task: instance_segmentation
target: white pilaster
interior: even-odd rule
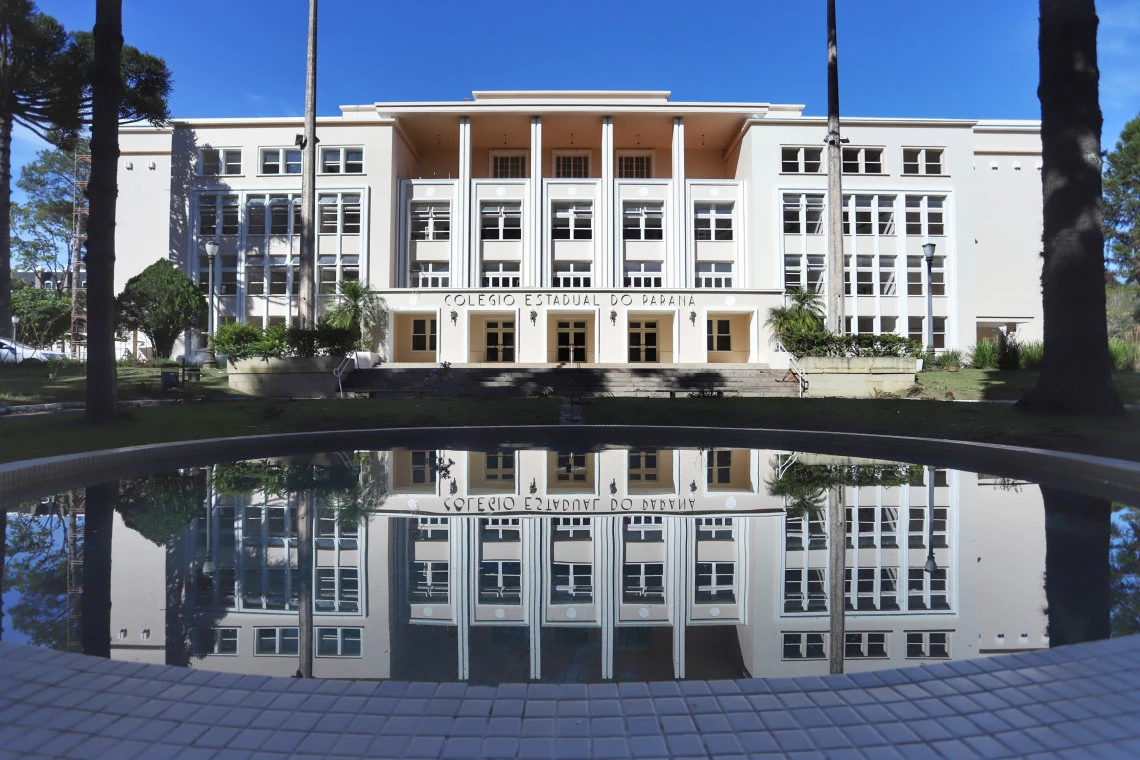
[[[689,578],[692,571],[689,543],[689,519],[666,518],[666,523],[669,529],[669,542],[667,552],[668,567],[671,569],[668,595],[673,627],[673,660],[674,678],[679,679],[685,678],[686,666],[685,652],[686,646],[687,621],[689,616]]]
[[[522,519],[524,541],[523,549],[524,569],[527,594],[526,598],[529,641],[530,665],[530,680],[541,679],[542,667],[541,645],[542,641],[543,595],[545,580],[543,549],[546,536],[540,527],[546,521],[532,517]]]
[[[453,601],[453,611],[457,626],[457,680],[467,680],[470,675],[470,620],[472,612],[471,600],[477,592],[476,586],[478,574],[470,570],[474,565],[472,558],[472,547],[476,537],[470,529],[471,520],[457,519],[451,521],[449,530],[450,570],[451,597]]]
[[[542,125],[540,117],[534,115],[531,119],[530,136],[530,159],[528,211],[525,220],[528,241],[527,260],[523,267],[522,281],[523,287],[539,287],[543,284],[546,270],[545,264],[542,260]]]
[[[458,241],[456,261],[452,262],[452,275],[451,282],[453,287],[467,287],[472,285],[472,256],[471,231],[473,224],[470,212],[471,176],[471,133],[470,118],[461,116],[459,125],[458,188],[456,203],[457,208],[452,220],[452,229],[457,232]]]
[[[603,287],[611,288],[616,286],[621,265],[617,260],[616,252],[620,249],[614,238],[613,210],[614,184],[614,151],[613,118],[605,115],[602,119],[601,154],[601,191],[598,206],[595,210],[596,229],[602,243],[601,260],[602,271],[600,281]]]
[[[599,544],[599,561],[595,571],[597,579],[595,584],[601,631],[601,676],[603,680],[612,680],[614,676],[615,601],[620,591],[621,570],[616,560],[615,554],[620,534],[620,517],[605,516],[594,518],[594,535]]]
[[[688,216],[685,167],[684,123],[682,117],[676,117],[673,124],[672,155],[672,180],[673,194],[672,201],[673,237],[672,267],[674,271],[671,282],[667,279],[665,284],[671,284],[677,287],[691,287],[693,283],[693,266],[689,260],[688,241]]]

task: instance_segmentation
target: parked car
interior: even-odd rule
[[[23,343],[6,338],[0,338],[0,364],[17,364],[27,361],[47,362],[50,357],[45,352]]]

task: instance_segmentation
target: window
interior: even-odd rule
[[[781,152],[781,170],[785,173],[820,173],[824,171],[822,162],[823,148],[815,147],[782,147]]]
[[[517,561],[481,561],[479,567],[478,591],[479,595],[479,602],[485,604],[497,604],[518,605],[521,601],[521,563]]]
[[[629,322],[629,341],[628,350],[630,362],[639,363],[653,363],[659,361],[658,342],[658,322],[654,320],[638,320]]]
[[[844,174],[883,174],[882,159],[883,149],[876,148],[843,147],[842,152],[842,170]]]
[[[199,151],[199,176],[229,176],[242,174],[242,158],[240,149],[220,149],[206,148]]]
[[[483,204],[480,211],[481,240],[521,240],[521,203],[507,203],[505,204]]]
[[[824,195],[783,194],[783,204],[784,234],[799,234],[820,235],[824,234]]]
[[[418,561],[413,564],[411,601],[420,603],[427,602],[447,603],[448,595],[449,565],[444,561]]]
[[[819,549],[826,548],[826,510],[821,507],[810,511],[806,517],[786,519],[785,528],[785,549],[790,550],[804,550],[804,523],[807,522],[807,549]]]
[[[921,196],[907,195],[905,199],[906,213],[906,234],[915,236],[928,237],[945,235],[944,196]]]
[[[879,255],[878,260],[879,282],[879,295],[896,295],[896,274],[895,270],[897,257],[892,255]],[[883,331],[890,332],[888,329]]]
[[[695,569],[695,602],[700,603],[726,602],[731,603],[735,602],[735,563],[729,562],[697,562]]]
[[[617,156],[616,172],[619,179],[646,179],[652,177],[652,154],[646,153],[638,153],[636,154],[621,154]]]
[[[844,658],[887,658],[886,643],[886,633],[845,633]]]
[[[592,588],[592,566],[588,564],[564,563],[552,563],[552,575],[551,602],[557,604],[574,604],[591,603],[593,599]]]
[[[552,521],[552,540],[557,541],[590,541],[593,537],[593,529],[592,518],[584,517],[555,517]]]
[[[482,269],[481,286],[485,288],[516,288],[520,286],[520,262],[484,262]]]
[[[289,628],[255,628],[255,655],[297,655],[299,651],[298,645],[299,639],[299,629],[295,627]]]
[[[521,534],[521,524],[519,518],[483,518],[479,520],[480,532],[480,540],[484,542],[519,542]]]
[[[926,335],[924,327],[924,317],[908,317],[908,338],[919,342],[925,345],[926,339]],[[946,321],[946,317],[933,317],[933,342],[931,347],[936,348],[945,348],[945,341]]]
[[[826,659],[825,642],[825,633],[783,633],[783,660],[796,659],[821,660]]]
[[[697,541],[725,541],[734,539],[734,523],[732,517],[713,517],[709,518],[696,518],[695,523]]]
[[[707,351],[726,352],[732,350],[731,329],[731,324],[729,319],[707,319]]]
[[[854,234],[861,236],[872,235],[875,228],[872,209],[874,196],[864,195],[853,196],[854,200],[854,209],[855,219]],[[843,218],[843,234],[848,235],[852,234],[849,212],[852,201],[852,196],[847,196],[845,200]]]
[[[827,601],[824,570],[818,568],[802,569],[785,569],[784,598],[784,612],[818,612],[827,610]]]
[[[880,316],[880,334],[889,333],[897,333],[897,322],[898,318],[894,316]]]
[[[286,236],[292,234],[299,234],[301,230],[301,200],[299,195],[275,195],[267,197],[251,198],[247,205],[247,213],[249,217],[248,235],[263,235],[267,232],[274,236]]]
[[[199,225],[198,234],[203,237],[230,236],[238,236],[240,229],[240,208],[237,195],[202,194],[198,198],[198,221]]]
[[[730,485],[732,481],[732,450],[709,450],[707,454],[706,481],[708,486]]]
[[[556,453],[556,482],[560,484],[585,483],[588,475],[587,454],[565,453]]]
[[[882,236],[892,235],[896,235],[895,220],[895,196],[877,196],[877,218],[878,234]]]
[[[485,463],[483,479],[488,482],[494,483],[513,484],[515,480],[515,456],[513,451],[499,451],[485,453]]]
[[[412,319],[412,351],[435,351],[437,342],[437,320],[433,318],[431,319]]]
[[[624,266],[624,288],[660,288],[662,284],[662,262],[627,262]]]
[[[903,173],[907,175],[943,175],[943,150],[934,148],[903,148]]]
[[[710,262],[697,262],[696,267],[696,287],[715,288],[732,288],[733,276],[733,264],[729,262],[716,263]]]
[[[664,600],[664,563],[627,563],[623,564],[622,590],[624,603],[661,604]]]
[[[798,255],[784,255],[784,287],[786,291],[794,289],[802,289],[806,286],[803,279],[802,256]]]
[[[555,262],[553,276],[553,288],[587,288],[591,287],[592,278],[591,273],[593,265],[589,262]]]
[[[317,213],[318,217],[318,232],[322,234],[359,234],[361,230],[361,211],[360,198],[359,194],[336,193],[338,194],[323,194],[318,197]]]
[[[931,573],[926,573],[923,567],[913,567],[909,569],[908,584],[908,605],[910,610],[949,610],[947,574],[945,568],[940,568]]]
[[[939,296],[946,295],[945,288],[945,262],[946,260],[944,256],[934,256],[931,263],[930,276],[932,295]]]
[[[633,515],[624,517],[623,524],[623,533],[625,541],[638,543],[647,542],[663,542],[664,526],[663,516],[657,515]]]
[[[196,630],[198,655],[238,655],[238,628],[227,627],[223,628],[215,627],[204,627]]]
[[[908,339],[922,343],[925,341],[925,337],[923,327],[924,317],[908,317]]]
[[[319,627],[315,630],[317,647],[316,655],[320,657],[360,657],[362,653],[361,641],[362,637],[362,628],[345,628]]]
[[[527,156],[525,152],[511,153],[500,152],[492,154],[491,159],[492,163],[491,176],[497,179],[518,179],[527,177]]]
[[[357,568],[342,567],[316,568],[314,595],[314,607],[317,612],[360,613],[360,595],[359,572]]]
[[[551,236],[553,240],[592,240],[592,204],[588,202],[554,202],[552,206]]]
[[[856,295],[874,295],[874,256],[856,256]],[[861,328],[859,332],[864,332]]]
[[[949,658],[949,632],[906,632],[906,657],[922,659],[944,659]]]
[[[261,174],[273,175],[278,174],[300,174],[302,170],[302,153],[301,149],[279,148],[263,148],[260,152],[260,170]]]
[[[628,454],[628,469],[627,482],[632,489],[641,486],[656,486],[659,482],[659,474],[658,463],[659,453],[657,449],[647,450],[631,449]]]
[[[321,148],[320,153],[320,172],[324,174],[363,174],[363,148]]]
[[[450,239],[450,207],[448,203],[412,203],[411,208],[411,240],[416,241],[445,241]]]
[[[486,322],[485,334],[486,362],[513,362],[515,358],[515,324],[513,320],[495,320]]]
[[[926,523],[928,507],[911,507],[910,512],[908,544],[910,548],[928,549],[932,547],[926,545],[930,536],[928,532],[930,528]],[[934,506],[933,513],[933,548],[944,548],[948,545],[947,541],[948,507],[942,507]]]
[[[589,155],[585,153],[555,153],[554,158],[554,178],[587,178],[589,174]]]
[[[449,288],[449,263],[443,262],[415,262],[413,266],[414,287],[421,288]]]
[[[695,240],[700,241],[714,240],[719,241],[733,241],[733,204],[729,203],[696,203],[694,207],[694,228]]]
[[[561,363],[576,362],[585,362],[587,341],[586,328],[586,321],[558,321],[557,326],[557,361]]]
[[[623,211],[623,240],[663,240],[663,205],[659,204],[625,204]]]

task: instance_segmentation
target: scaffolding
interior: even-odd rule
[[[72,182],[72,241],[70,255],[71,315],[70,348],[72,359],[86,359],[87,314],[86,305],[86,277],[83,254],[87,238],[88,218],[87,188],[90,176],[91,156],[78,153],[74,153],[74,164]]]
[[[83,564],[85,502],[79,498],[78,492],[72,491],[68,496],[66,543],[67,569],[66,609],[67,613],[66,630],[66,651],[81,651],[81,627],[83,584],[84,569]]]

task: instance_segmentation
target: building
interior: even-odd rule
[[[609,450],[579,453],[526,449],[490,451],[398,451],[369,453],[389,492],[383,509],[356,525],[339,522],[328,512],[317,512],[314,534],[314,676],[472,682],[646,680],[820,675],[828,673],[827,513],[795,518],[765,486],[790,462],[787,454],[763,450]],[[1040,489],[972,473],[927,468],[909,485],[847,488],[846,669],[852,672],[1048,647],[1045,588],[1045,515]],[[190,641],[192,654],[180,663],[209,670],[286,676],[296,671],[298,646],[297,497],[255,493],[210,495],[208,516],[163,547],[150,544],[120,523],[115,524],[112,569],[112,658],[170,663],[178,642]],[[211,579],[201,574],[207,557],[217,564]],[[933,573],[923,567],[929,555],[937,562]],[[847,461],[799,455],[814,462]]]
[[[805,116],[799,105],[671,102],[667,92],[474,92],[471,100],[342,106],[339,118],[319,118],[317,289],[325,305],[345,280],[362,280],[383,294],[390,314],[375,347],[388,362],[474,364],[779,364],[765,319],[789,287],[823,288],[826,240],[825,118]],[[849,118],[843,120],[843,169],[848,331],[862,333],[897,333],[925,340],[926,290],[932,291],[934,348],[964,348],[997,329],[1035,340],[1043,333],[1039,292],[1041,209],[1039,122]],[[301,179],[300,118],[175,120],[168,128],[122,127],[118,215],[120,251],[116,288],[160,255],[167,254],[206,287],[206,240],[219,243],[215,277],[217,321],[292,322],[297,310]],[[936,255],[929,278],[920,247],[935,242]]]

